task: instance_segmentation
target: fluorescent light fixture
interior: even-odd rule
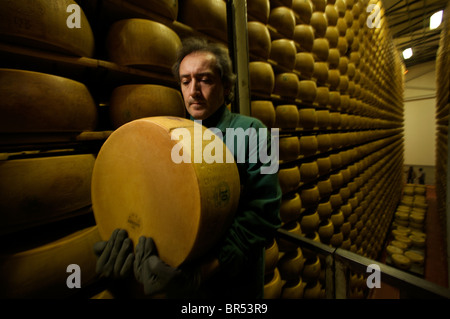
[[[430,29],[434,29],[438,28],[442,21],[443,11],[444,10],[442,10],[433,14],[430,18]]]
[[[402,54],[403,54],[404,59],[408,59],[411,58],[412,54],[413,55],[412,49],[410,48],[408,48],[404,50]]]

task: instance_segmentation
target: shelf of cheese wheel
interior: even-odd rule
[[[0,13],[0,39],[4,41],[36,48],[46,50],[54,51],[66,54],[84,57],[93,57],[95,47],[94,36],[89,23],[82,9],[78,6],[76,2],[71,0],[65,0],[54,2],[50,2],[45,0],[27,1],[8,1],[2,5],[2,9]],[[79,14],[79,25],[73,26],[70,16],[74,12]]]
[[[83,213],[83,209],[89,208],[91,204],[91,177],[95,159],[90,153],[80,155],[73,155],[19,159],[2,161],[0,165],[0,210],[3,221],[0,229],[0,233],[4,234],[57,220],[78,214]]]
[[[67,283],[70,275],[73,270],[68,270],[68,266],[74,264],[79,266],[81,271],[80,282],[82,288],[91,285],[96,279],[95,267],[97,259],[92,248],[95,243],[101,240],[97,226],[91,226],[75,232],[62,238],[35,248],[11,253],[2,253],[0,256],[0,279],[2,283],[0,287],[0,297],[5,298],[55,298],[68,297],[78,291],[68,288]]]
[[[93,130],[96,128],[98,115],[96,106],[90,92],[84,84],[70,79],[53,75],[23,70],[11,69],[0,69],[0,93],[2,97],[0,108],[2,115],[0,122],[0,133],[56,132],[77,132]]]
[[[113,90],[110,100],[110,116],[113,127],[116,128],[126,123],[140,118],[158,116],[166,116],[185,117],[186,112],[181,94],[178,90],[168,87],[160,85],[135,85],[131,84],[118,87]]]
[[[171,73],[171,68],[176,59],[177,50],[181,47],[181,40],[175,31],[163,24],[152,20],[133,18],[118,21],[112,24],[109,30],[106,41],[107,50],[110,60],[115,63],[121,65],[145,69],[163,73]]]
[[[184,0],[179,2],[179,9],[178,20],[194,29],[210,36],[220,41],[226,42],[228,37],[227,30],[227,14],[226,1],[222,0]]]
[[[213,133],[197,123],[183,118],[162,116],[139,119],[126,123],[113,132],[103,145],[96,160],[92,177],[92,202],[94,214],[101,237],[106,240],[116,228],[126,229],[135,244],[141,235],[154,238],[160,257],[168,264],[175,267],[200,256],[207,251],[224,232],[231,222],[238,203],[240,191],[239,175],[232,154],[219,138],[209,140]],[[211,153],[215,151],[215,159]]]

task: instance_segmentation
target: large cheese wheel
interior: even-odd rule
[[[290,72],[286,72],[284,73],[280,73],[275,76],[275,83],[273,91],[273,94],[279,95],[286,98],[290,99],[294,99],[297,97],[299,89],[299,80],[297,74]]]
[[[328,26],[327,19],[325,13],[323,12],[318,11],[314,11],[311,16],[310,23],[313,28],[314,28],[315,36],[318,37],[324,37]]]
[[[292,4],[292,8],[294,12],[299,16],[298,20],[299,20],[297,24],[302,23],[309,24],[313,9],[313,7],[311,1],[307,0],[293,0]]]
[[[173,117],[152,117],[137,120],[127,123],[115,130],[102,146],[95,163],[92,179],[92,201],[95,218],[102,238],[107,239],[116,228],[126,229],[135,244],[141,236],[153,237],[161,259],[170,265],[176,267],[205,253],[225,231],[231,222],[238,203],[240,190],[239,176],[233,156],[221,139],[199,124],[186,119]]]
[[[272,67],[269,63],[260,61],[249,62],[250,84],[250,88],[252,92],[256,92],[265,94],[270,95],[273,91],[275,84],[275,77],[274,72]]]
[[[300,82],[299,80],[298,93],[297,98],[303,102],[307,103],[311,103],[315,100],[317,92],[317,87],[315,82],[311,80],[301,80]]]
[[[5,69],[0,69],[0,94],[1,98],[0,105],[0,132],[53,132],[57,131],[76,132],[95,129],[97,122],[97,110],[93,99],[85,85],[73,80],[48,74],[21,70]]]
[[[298,126],[299,115],[297,106],[292,104],[287,104],[283,105],[278,105],[276,108],[276,127],[284,129],[294,129]]]
[[[301,48],[305,51],[309,52],[311,51],[313,47],[314,37],[314,30],[311,25],[303,24],[299,24],[294,27],[293,36],[293,40],[300,45]]]
[[[0,297],[5,298],[56,298],[67,297],[77,292],[77,288],[70,289],[67,285],[67,281],[74,282],[68,277],[75,272],[67,266],[74,264],[79,266],[79,270],[81,289],[94,282],[96,278],[95,268],[97,259],[93,251],[93,245],[97,242],[101,240],[96,226],[91,226],[73,233],[60,239],[35,248],[10,254],[4,254],[0,255],[0,279],[2,283],[0,286]]]
[[[270,58],[276,62],[280,65],[290,70],[293,70],[295,65],[296,59],[297,50],[294,41],[287,39],[277,39],[272,41],[271,46]]]
[[[92,172],[95,160],[94,156],[90,154],[84,155],[73,155],[10,160],[0,162],[0,214],[2,218],[2,223],[0,227],[0,233],[6,233],[21,228],[28,228],[37,224],[62,218],[65,214],[69,214],[91,205],[90,189]]]
[[[260,100],[253,100],[255,101],[251,101],[251,116],[257,118],[263,122],[268,128],[270,128],[274,127],[276,119],[276,114],[274,105],[273,105],[272,101]]]
[[[298,137],[294,136],[287,136],[285,137],[280,137],[279,142],[279,150],[280,160],[286,160],[286,161],[298,159],[297,158],[299,155],[300,146]]]
[[[300,174],[299,170],[297,166],[286,168],[281,168],[278,173],[278,177],[281,189],[283,194],[290,192],[296,189],[300,183]]]
[[[185,117],[186,111],[181,93],[177,90],[172,88],[159,85],[125,85],[115,88],[112,93],[110,100],[110,118],[115,129],[126,123],[140,118],[156,116],[168,116]]]
[[[32,1],[20,0],[14,1],[2,1],[2,8],[0,11],[0,39],[2,40],[46,50],[56,51],[61,53],[79,56],[92,57],[94,53],[94,36],[89,23],[82,9],[72,0],[51,1],[45,0],[34,0]],[[72,23],[80,23],[77,25],[72,25]]]
[[[308,129],[312,129],[316,126],[317,120],[316,109],[312,108],[300,108],[298,111],[299,115],[298,126],[299,128]]]
[[[300,217],[302,209],[302,206],[301,199],[298,193],[294,193],[296,194],[285,194],[281,202],[280,209],[280,218],[283,223],[287,223],[295,221]]]
[[[284,283],[285,282],[281,280],[281,277],[278,268],[275,268],[272,274],[272,276],[266,276],[267,279],[264,285],[263,295],[263,299],[278,299],[281,295],[282,288]]]
[[[305,260],[303,253],[299,246],[296,251],[288,252],[281,257],[278,262],[277,266],[280,272],[282,279],[289,281],[293,281],[297,279],[303,269],[304,264]]]
[[[292,9],[284,6],[282,6],[271,9],[269,17],[269,24],[274,28],[281,34],[288,38],[292,38],[296,22],[294,13]]]
[[[227,14],[226,1],[220,0],[185,0],[180,1],[179,16],[178,20],[183,23],[199,31],[203,32],[216,38],[225,41],[227,40]]]
[[[312,54],[313,53],[305,52],[300,52],[296,54],[295,67],[294,67],[296,71],[300,72],[302,78],[304,79],[308,79],[312,77],[314,70],[314,58]]]
[[[181,45],[181,41],[178,35],[170,28],[158,22],[145,19],[126,19],[115,22],[110,27],[106,42],[108,54],[111,61],[121,65],[152,69],[168,73],[176,60],[177,52]]]
[[[270,33],[266,25],[260,22],[256,21],[249,21],[247,25],[248,27],[248,35],[249,53],[254,54],[259,57],[267,60],[270,56],[272,44]]]
[[[315,38],[313,42],[312,52],[314,55],[316,61],[326,61],[328,60],[329,50],[330,46],[327,38]]]
[[[176,20],[178,15],[178,6],[179,8],[178,0],[125,0],[128,2],[136,4],[145,9],[150,10],[172,20]]]

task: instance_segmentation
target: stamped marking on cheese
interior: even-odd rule
[[[229,201],[231,197],[230,188],[227,182],[221,182],[216,186],[215,193],[215,206],[218,207],[225,206]]]
[[[140,229],[142,225],[141,218],[136,214],[133,213],[129,215],[127,221],[128,225],[130,226],[132,230],[136,231]]]

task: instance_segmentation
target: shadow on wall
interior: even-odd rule
[[[411,165],[404,165],[403,173],[404,177],[404,182],[407,183],[417,184],[421,184],[420,180],[419,180],[421,173],[421,171],[424,175],[424,183],[422,184],[430,185],[434,185],[435,183],[435,166],[431,166]],[[414,173],[412,179],[408,178],[409,175],[410,177],[409,170],[412,169]],[[421,169],[422,171],[419,170]]]

